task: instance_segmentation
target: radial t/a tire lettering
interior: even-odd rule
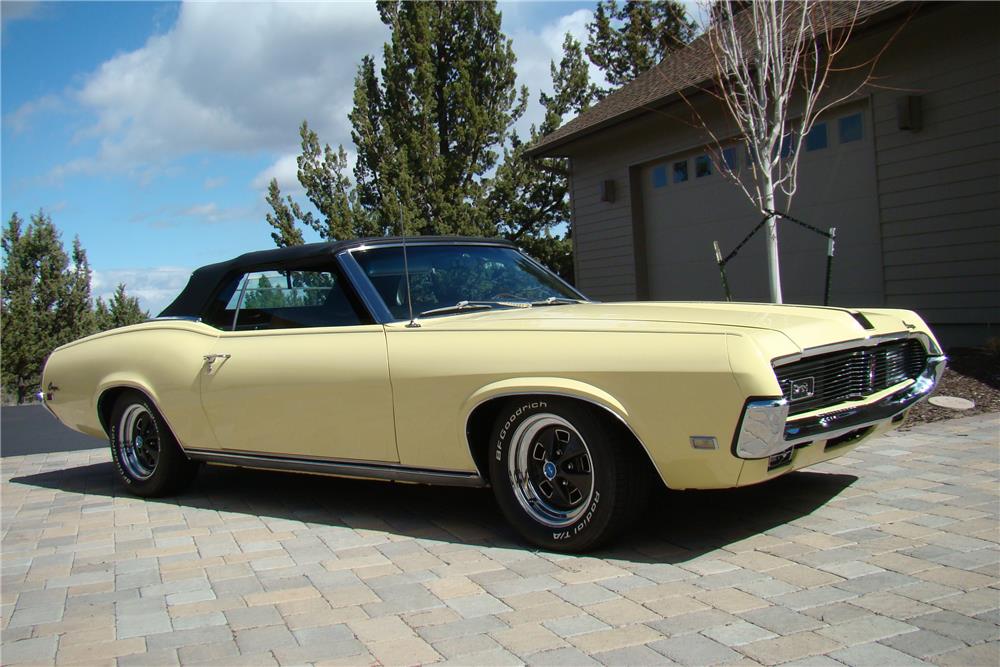
[[[525,539],[541,547],[556,551],[577,552],[595,548],[625,528],[636,518],[648,496],[649,479],[641,457],[645,454],[608,422],[608,416],[583,403],[559,397],[518,397],[505,403],[494,426],[489,445],[490,479],[498,504],[506,517]]]
[[[119,478],[129,491],[139,496],[154,497],[173,494],[185,487],[194,478],[199,464],[188,459],[164,420],[150,400],[141,392],[130,390],[121,394],[117,399],[112,410],[108,430],[113,463]]]

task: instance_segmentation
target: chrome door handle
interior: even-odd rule
[[[215,353],[213,354],[207,354],[203,356],[204,361],[206,364],[206,370],[207,374],[212,374],[213,370],[213,364],[218,360],[226,360],[232,357],[230,354],[220,353]]]

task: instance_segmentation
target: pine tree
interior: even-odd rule
[[[496,174],[495,184],[490,199],[492,212],[502,235],[518,243],[521,247],[568,280],[573,280],[572,245],[568,235],[564,237],[555,236],[552,230],[557,224],[570,221],[568,194],[568,166],[565,160],[557,158],[533,159],[526,155],[526,146],[515,133]],[[588,108],[595,95],[595,87],[590,83],[588,70],[580,43],[567,33],[563,43],[563,56],[558,66],[553,61],[550,65],[553,89],[552,94],[540,93],[540,101],[545,109],[545,117],[540,128],[531,127],[531,142],[558,128],[567,114],[578,114]]]
[[[355,175],[361,205],[373,216],[379,228],[397,231],[404,220],[407,233],[493,235],[497,231],[486,206],[488,173],[497,165],[499,152],[526,103],[526,91],[516,89],[515,59],[510,40],[501,32],[501,18],[495,2],[457,2],[417,3],[383,0],[378,3],[380,18],[391,29],[391,37],[384,47],[384,64],[380,78],[375,72],[372,58],[363,59],[356,79],[354,107],[350,115],[358,157]]]
[[[688,16],[682,3],[675,0],[627,0],[619,6],[616,0],[599,0],[592,22],[588,24],[589,37],[586,52],[591,62],[602,70],[611,88],[599,91],[601,97],[630,81],[659,63],[671,52],[683,47],[697,35],[697,26]]]
[[[49,352],[57,346],[72,339],[74,333],[63,330],[59,308],[60,304],[68,302],[70,279],[69,260],[61,244],[59,233],[48,216],[40,210],[25,227],[22,219],[14,212],[2,234],[3,266],[0,276],[2,295],[0,302],[3,323],[0,335],[3,352],[0,362],[0,375],[4,389],[15,394],[19,404],[38,389],[42,366]]]
[[[370,217],[360,206],[354,195],[350,180],[347,175],[347,154],[341,144],[335,153],[327,143],[321,149],[318,135],[310,129],[307,122],[303,121],[300,128],[302,154],[297,158],[298,170],[298,180],[305,190],[307,196],[321,216],[317,218],[310,212],[300,213],[301,220],[327,240],[340,240],[379,235],[379,230],[372,225]]]
[[[266,201],[273,211],[265,215],[267,222],[275,230],[270,235],[278,247],[283,247],[301,245],[305,242],[301,231],[296,226],[296,216],[297,206],[290,196],[286,199],[282,197],[277,180],[272,178],[269,185]]]
[[[91,301],[91,271],[86,253],[78,237],[74,237],[71,255],[72,267],[68,276],[65,293],[57,308],[58,320],[58,330],[62,339],[59,343],[68,342],[89,335],[97,331],[96,323]]]
[[[119,283],[107,306],[107,317],[104,328],[108,329],[122,327],[140,323],[149,319],[149,313],[141,309],[137,297],[128,296],[125,283]]]
[[[110,311],[107,304],[102,297],[98,296],[95,300],[93,318],[95,325],[96,331],[104,331],[114,328],[111,317]]]

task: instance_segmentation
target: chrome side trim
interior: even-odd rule
[[[190,459],[212,463],[259,469],[284,470],[366,479],[372,479],[442,485],[472,487],[485,487],[487,482],[477,473],[422,469],[390,464],[349,462],[267,454],[239,453],[214,450],[187,449],[186,453]]]
[[[927,335],[921,332],[894,332],[896,333],[884,334],[803,349],[802,352],[776,358],[771,362],[773,367],[795,362],[808,357],[858,348],[876,346],[880,344],[897,340],[903,340],[915,338],[921,341],[928,354],[939,354],[940,350],[936,349]]]
[[[147,322],[162,321],[181,321],[200,322],[202,317],[197,316],[156,316],[146,320]]]
[[[354,287],[359,296],[376,323],[385,325],[396,320],[358,263],[354,258],[350,249],[338,252],[334,257]]]

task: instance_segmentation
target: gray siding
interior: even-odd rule
[[[992,2],[980,5],[937,8],[920,14],[906,29],[882,62],[891,77],[888,85],[910,91],[922,98],[923,129],[915,133],[897,129],[896,91],[875,91],[873,98],[886,305],[916,309],[947,339],[969,343],[991,334],[986,327],[1000,322],[1000,91],[1000,43],[996,27],[1000,24],[1000,6]]]
[[[1000,3],[950,4],[924,7],[896,38],[878,66],[879,85],[867,94],[875,147],[883,284],[877,286],[886,306],[916,309],[952,342],[981,341],[1000,320],[1000,46],[995,26],[1000,25]],[[625,300],[647,297],[641,191],[630,179],[641,165],[703,145],[704,137],[680,118],[689,114],[679,103],[581,139],[565,148],[572,160],[572,193],[578,286],[587,294],[602,300]],[[897,130],[896,99],[903,94],[920,94],[923,100],[923,129],[917,133]],[[858,49],[884,42],[899,26],[894,20],[860,40]],[[617,202],[600,202],[600,183],[607,178],[616,181]],[[721,121],[721,114],[702,111],[711,122]],[[737,239],[745,232],[734,230]]]
[[[651,114],[629,123],[610,128],[571,147],[574,241],[576,254],[577,284],[584,293],[594,298],[610,301],[645,298],[648,289],[643,280],[637,280],[637,269],[642,276],[643,252],[636,254],[636,243],[642,246],[644,240],[634,238],[635,216],[641,215],[641,201],[634,202],[630,174],[631,168],[663,156],[696,148],[704,142],[697,130],[677,121],[675,114],[686,113],[686,108],[677,104],[661,113]],[[616,202],[600,202],[601,180],[614,180],[616,184]]]

